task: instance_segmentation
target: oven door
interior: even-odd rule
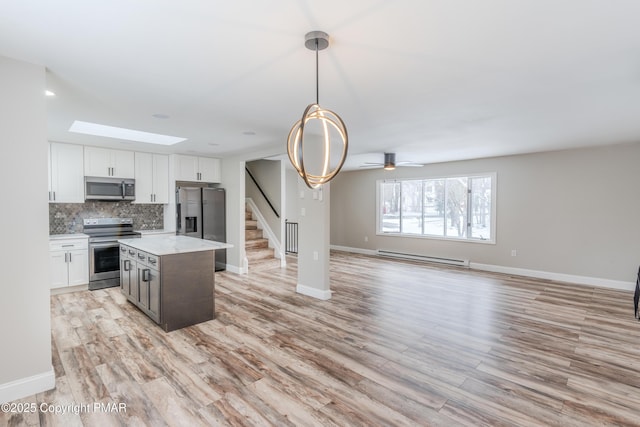
[[[120,278],[119,242],[115,241],[110,242],[92,243],[89,244],[90,276],[89,280],[92,281],[116,278]]]

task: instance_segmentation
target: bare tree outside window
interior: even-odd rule
[[[378,234],[408,235],[461,240],[478,240],[495,241],[493,225],[495,199],[494,201],[495,173],[477,176],[467,176],[440,178],[385,181],[378,181],[379,221]]]

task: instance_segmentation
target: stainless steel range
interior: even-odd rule
[[[94,219],[84,219],[83,224],[83,232],[89,236],[89,290],[93,290],[119,286],[120,271],[119,248],[118,239],[127,238],[139,238],[141,233],[133,231],[133,220],[130,218],[96,218]]]

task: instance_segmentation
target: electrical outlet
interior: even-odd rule
[[[317,251],[314,251],[313,253],[313,257],[314,261],[318,261],[319,257],[319,255]]]
[[[512,249],[511,251],[511,255],[512,257],[516,257],[517,255],[517,251],[516,249]]]
[[[368,240],[368,236],[364,236],[364,242],[368,242],[369,238]]]
[[[306,216],[306,210],[303,206],[303,208],[301,208],[301,216]]]

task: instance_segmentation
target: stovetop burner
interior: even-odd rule
[[[90,242],[99,241],[115,240],[129,237],[133,238],[140,237],[141,233],[133,231],[133,220],[130,218],[92,218],[83,220],[83,232],[90,236]]]

